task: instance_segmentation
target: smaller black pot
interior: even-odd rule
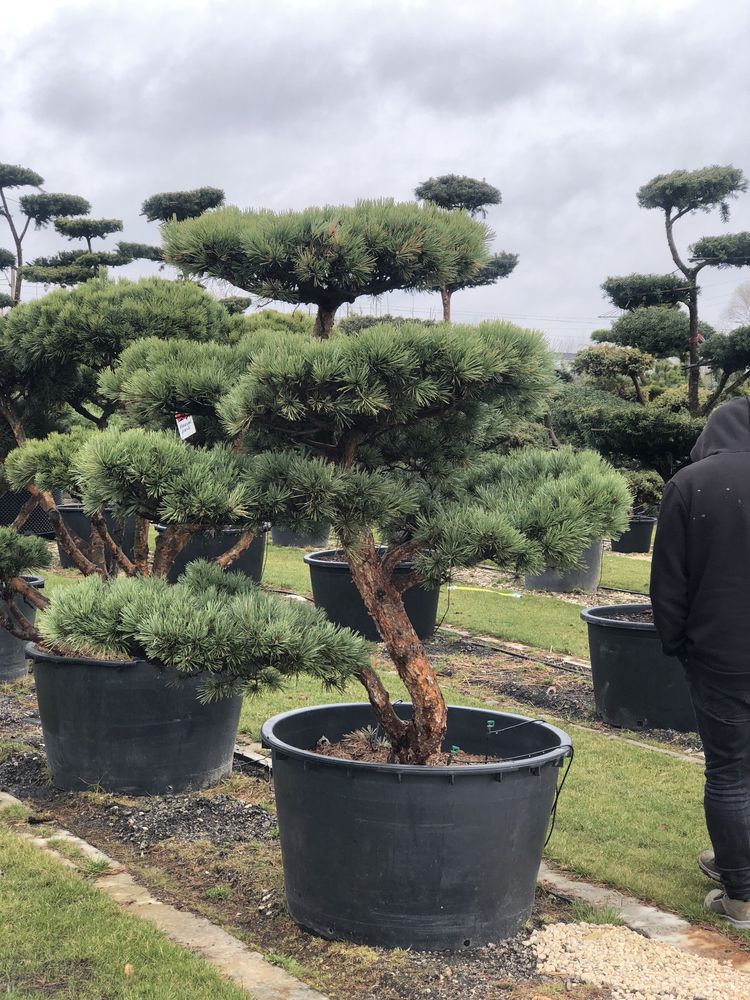
[[[581,617],[587,623],[594,695],[597,712],[608,725],[636,730],[644,728],[671,729],[683,732],[696,731],[696,721],[684,668],[678,658],[664,655],[655,625],[647,622],[618,620],[611,617],[615,613],[649,610],[649,604],[627,604],[592,608],[581,611]]]
[[[235,527],[226,527],[216,532],[202,531],[194,533],[178,555],[167,575],[168,582],[175,582],[190,562],[201,559],[210,561],[223,554],[236,543],[243,529]],[[242,572],[256,582],[261,582],[265,556],[266,538],[266,531],[259,531],[250,546],[229,568],[232,571]],[[157,533],[163,531],[165,526],[156,524]]]
[[[319,525],[316,530],[308,533],[298,532],[291,529],[274,526],[271,530],[272,543],[276,546],[307,548],[317,548],[325,546],[328,542],[330,528],[326,525]]]
[[[66,527],[80,537],[83,542],[89,544],[92,530],[91,520],[80,504],[63,504],[58,506],[58,510]],[[131,517],[127,519],[122,527],[117,524],[110,512],[105,512],[105,518],[108,530],[114,537],[121,528],[122,534],[121,546],[127,558],[132,558],[135,532],[135,518]],[[61,567],[67,569],[76,568],[75,563],[58,543],[58,549]],[[108,550],[106,554],[107,564],[110,569],[114,564],[114,557]]]
[[[26,640],[18,639],[5,629],[0,627],[0,683],[10,682],[18,679],[26,674]],[[33,624],[35,619],[36,611],[35,606],[30,604],[20,595],[16,595],[13,602],[17,609]],[[40,590],[45,586],[42,578],[33,576],[23,576],[22,578],[33,587]]]
[[[344,559],[341,550],[332,549],[313,552],[303,557],[309,568],[314,602],[316,606],[323,609],[331,622],[353,630],[369,641],[380,642],[381,637],[352,579],[350,568]],[[423,589],[420,585],[405,590],[403,597],[405,610],[420,640],[428,639],[435,629],[440,588]],[[402,563],[396,569],[396,575],[412,572],[412,563]],[[330,556],[339,557],[336,561],[330,560]]]
[[[85,790],[93,788],[136,795],[153,795],[190,791],[214,785],[231,772],[234,746],[243,697],[239,695],[204,704],[197,697],[205,677],[200,674],[182,678],[174,668],[158,666],[142,660],[118,661],[56,656],[29,642],[25,650],[34,663],[34,678],[48,762],[56,787],[66,790]]]
[[[601,575],[602,551],[602,540],[597,540],[581,552],[580,567],[567,571],[560,571],[552,569],[548,569],[539,574],[525,576],[524,583],[525,589],[559,592],[593,592],[597,589]]]
[[[613,552],[622,553],[648,553],[651,547],[653,531],[657,518],[649,516],[634,516],[630,520],[628,529],[617,539],[612,539],[611,548]]]

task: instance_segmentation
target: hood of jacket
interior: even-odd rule
[[[741,452],[750,452],[750,399],[743,397],[737,397],[718,407],[709,417],[690,454],[693,463],[718,453]]]

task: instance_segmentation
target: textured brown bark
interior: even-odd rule
[[[328,309],[321,305],[319,305],[314,328],[314,336],[323,339],[328,339],[335,320],[336,308]]]
[[[248,549],[255,539],[257,533],[253,530],[249,530],[242,533],[234,545],[212,561],[222,569],[225,570],[231,567],[238,558]]]
[[[447,287],[442,287],[440,291],[443,309],[443,322],[451,322],[451,296],[452,294]]]
[[[355,583],[411,698],[413,709],[412,721],[395,738],[392,749],[394,759],[402,763],[423,764],[440,748],[447,724],[447,709],[432,667],[404,609],[402,598],[382,564],[372,534],[368,533],[354,545],[345,548],[346,556]],[[387,733],[389,725],[393,730],[393,721],[387,710],[389,705],[371,701],[376,717]]]
[[[646,401],[643,394],[642,388],[638,380],[637,376],[630,376],[633,383],[637,400],[639,404],[644,405]]]
[[[20,418],[11,400],[3,397],[0,401],[0,412],[6,420],[12,432],[17,445],[23,445],[26,441],[26,435]]]
[[[377,673],[372,667],[368,666],[361,671],[357,676],[367,691],[369,699],[379,723],[383,729],[392,747],[396,747],[406,742],[408,724],[399,718],[390,700],[390,696]]]
[[[120,568],[129,576],[134,576],[137,572],[137,567],[127,556],[122,549],[111,535],[107,527],[106,521],[102,514],[97,512],[93,514],[91,518],[93,527],[95,531],[100,537],[102,541],[104,549],[109,551],[112,555]]]
[[[29,518],[37,507],[39,503],[38,499],[32,495],[23,505],[11,526],[15,530],[20,532],[25,525]]]
[[[133,550],[133,561],[135,565],[137,574],[145,576],[149,574],[148,561],[149,553],[148,538],[150,522],[146,518],[140,517],[136,517]]]
[[[38,500],[40,505],[46,511],[59,545],[73,561],[77,568],[85,575],[91,575],[96,573],[106,578],[106,568],[96,563],[85,554],[83,541],[76,535],[68,530],[59,513],[53,495],[48,491],[42,491],[32,484],[26,487]]]
[[[21,577],[15,577],[10,579],[8,584],[9,588],[22,596],[26,601],[29,604],[40,610],[44,610],[49,604],[49,600],[34,587]]]
[[[686,209],[679,212],[673,217],[670,210],[665,213],[665,225],[668,244],[673,260],[686,279],[688,290],[689,334],[688,351],[688,408],[691,415],[695,416],[699,414],[699,391],[700,367],[698,345],[698,299],[697,276],[702,266],[690,267],[681,259],[674,239],[673,224],[686,213]]]
[[[168,526],[161,532],[157,536],[152,572],[155,577],[166,577],[173,564],[175,559],[198,528],[198,525],[182,526]]]
[[[9,603],[0,602],[0,625],[17,638],[25,641],[40,642],[41,636],[36,628],[19,610]]]

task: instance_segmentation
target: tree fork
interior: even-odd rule
[[[345,554],[355,583],[412,700],[412,718],[392,752],[400,763],[423,764],[441,747],[447,725],[447,708],[432,667],[405,611],[402,598],[382,564],[372,533],[368,532],[353,545],[345,547]],[[393,723],[381,703],[371,703],[377,718],[384,729]]]

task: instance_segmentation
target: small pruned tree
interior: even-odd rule
[[[163,227],[165,259],[192,274],[221,279],[267,300],[317,305],[315,336],[329,337],[339,307],[364,295],[373,296],[400,289],[428,289],[473,278],[488,261],[487,246],[490,234],[486,226],[461,212],[445,212],[431,204],[396,203],[391,200],[360,201],[353,206],[332,206],[280,213],[226,207],[188,220],[167,222]]]
[[[144,201],[141,208],[141,213],[151,222],[165,222],[174,218],[178,221],[196,217],[209,210],[220,207],[224,203],[225,195],[223,190],[213,187],[205,186],[194,190],[161,193],[151,196]]]
[[[430,179],[417,186],[414,193],[416,198],[436,205],[448,211],[465,211],[471,216],[486,216],[487,207],[500,204],[502,200],[500,190],[486,182],[469,177],[450,174]],[[443,308],[443,320],[449,323],[451,319],[451,302],[454,292],[465,289],[490,285],[511,274],[518,262],[518,254],[502,252],[491,256],[483,266],[473,275],[462,277],[452,282],[446,282],[434,289],[440,292]]]
[[[681,310],[662,305],[639,307],[627,312],[614,321],[610,329],[595,330],[591,335],[593,341],[600,343],[611,343],[626,347],[637,348],[655,357],[664,359],[673,358],[684,359],[688,356],[691,325],[688,315]],[[713,329],[706,324],[702,324],[697,335],[702,340],[714,333]]]
[[[637,348],[606,345],[587,347],[578,352],[572,362],[573,370],[580,375],[586,375],[595,380],[611,381],[621,379],[628,379],[632,384],[637,402],[644,406],[646,402],[643,385],[644,378],[653,365],[655,357]]]
[[[689,317],[688,356],[688,396],[690,412],[697,416],[700,408],[698,389],[700,378],[698,298],[699,294],[698,275],[706,266],[725,267],[750,265],[750,233],[741,233],[730,236],[703,238],[691,247],[689,262],[680,254],[675,240],[674,225],[682,218],[698,211],[709,212],[718,208],[723,222],[729,221],[729,201],[747,190],[748,183],[741,170],[732,166],[714,166],[690,171],[678,170],[654,178],[639,189],[637,197],[640,207],[660,210],[664,216],[667,241],[673,261],[683,276],[687,290],[687,304]]]
[[[633,274],[619,277],[608,277],[601,286],[602,289],[616,308],[628,311],[643,307],[660,306],[676,306],[681,303],[687,303],[689,288],[684,279],[671,274],[662,275],[654,274]]]
[[[750,325],[739,327],[727,334],[714,337],[707,343],[702,355],[702,363],[713,371],[716,383],[703,406],[703,413],[708,414],[720,401],[737,393],[750,380]]]
[[[502,456],[495,451],[498,414],[513,424],[541,413],[552,376],[551,356],[541,336],[501,322],[472,327],[379,324],[354,336],[324,340],[271,336],[254,351],[248,365],[212,404],[234,454],[246,458],[243,482],[273,523],[304,530],[321,521],[332,523],[362,598],[409,693],[414,712],[409,722],[398,717],[381,677],[369,664],[356,671],[390,744],[392,760],[424,764],[441,745],[447,717],[445,702],[427,653],[404,610],[403,591],[416,584],[434,585],[449,578],[453,568],[492,559],[505,569],[521,572],[549,565],[572,566],[591,539],[625,529],[630,498],[624,481],[592,452],[522,450]],[[124,378],[114,371],[109,383],[126,407],[138,408],[145,419],[156,409],[159,380],[148,375],[154,357],[147,352],[137,359],[137,344],[128,353]],[[213,345],[193,344],[190,368],[197,385],[207,385],[218,360]],[[394,572],[405,560],[413,566],[408,574]],[[112,489],[96,501],[118,502]],[[159,362],[166,370],[168,345]]]
[[[14,260],[5,266],[10,267],[10,298],[14,306],[20,301],[23,276],[24,254],[23,244],[32,220],[37,229],[46,227],[53,220],[69,216],[84,215],[90,211],[90,203],[85,199],[76,195],[40,192],[36,194],[22,195],[19,199],[20,219],[11,212],[8,191],[24,187],[41,188],[45,181],[38,173],[25,167],[8,164],[0,164],[0,215],[5,218],[15,247]]]

